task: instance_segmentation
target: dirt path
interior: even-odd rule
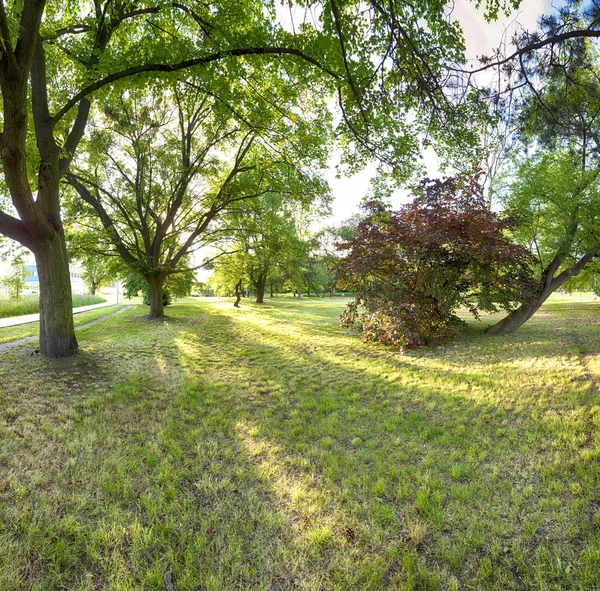
[[[39,340],[39,336],[32,336],[10,341],[0,344],[0,353],[6,352],[16,346]],[[91,321],[75,327],[75,331],[85,328],[105,320],[111,317],[126,311],[133,306],[125,306],[114,312]]]

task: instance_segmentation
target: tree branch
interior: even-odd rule
[[[18,219],[0,210],[0,233],[30,249],[34,246],[34,240],[24,224]]]
[[[154,72],[169,73],[204,65],[230,57],[257,55],[289,55],[301,58],[336,79],[341,78],[338,74],[301,50],[292,48],[274,47],[251,47],[221,51],[206,56],[183,61],[175,64],[145,64],[134,66],[107,76],[87,86],[70,99],[56,114],[53,118],[54,125],[65,116],[69,110],[79,103],[84,98],[104,87],[117,81],[143,73]]]

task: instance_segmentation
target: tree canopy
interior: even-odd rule
[[[464,46],[460,25],[447,17],[445,2],[425,0],[409,3],[399,0],[386,3],[330,0],[285,3],[293,19],[286,23],[276,2],[253,0],[222,0],[217,3],[189,2],[129,2],[25,0],[0,6],[0,85],[3,114],[1,163],[10,203],[0,211],[0,232],[33,251],[40,275],[40,352],[51,356],[71,355],[77,351],[69,300],[70,283],[60,203],[59,181],[66,175],[87,128],[92,100],[102,102],[110,89],[163,84],[192,71],[196,83],[224,103],[243,112],[254,104],[245,100],[250,91],[277,105],[281,97],[311,95],[336,98],[343,114],[337,135],[349,161],[358,166],[374,154],[387,164],[393,177],[401,180],[411,173],[421,148],[419,137],[442,139],[450,151],[461,154],[476,141],[476,130],[470,125],[475,115],[470,104],[453,101],[450,63],[462,62]],[[501,2],[490,0],[485,4],[491,17],[496,15]]]

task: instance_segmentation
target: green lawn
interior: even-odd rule
[[[39,313],[39,296],[35,295],[30,295],[14,299],[0,299],[0,318],[5,318]],[[81,307],[106,302],[105,298],[98,296],[72,294],[73,307]]]
[[[553,300],[519,333],[499,338],[486,337],[472,328],[461,341],[403,356],[386,347],[363,344],[356,335],[336,328],[342,300],[280,300],[234,309],[229,301],[185,301],[167,309],[169,318],[162,326],[144,319],[147,308],[140,305],[77,333],[82,352],[77,358],[49,361],[32,354],[30,345],[0,355],[0,590],[141,590],[201,590],[349,590],[410,589],[535,590],[598,589],[600,578],[600,303],[565,297]]]
[[[0,344],[27,337],[39,335],[39,322],[33,322],[0,329]],[[75,327],[108,315],[122,307],[122,303],[78,313],[73,316],[74,323]]]

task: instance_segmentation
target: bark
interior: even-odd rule
[[[574,265],[566,269],[555,277],[554,275],[562,263],[565,257],[557,256],[544,271],[540,281],[532,297],[531,297],[515,310],[499,322],[487,329],[487,334],[494,335],[502,335],[510,333],[516,330],[531,318],[552,293],[563,285],[567,280],[576,275],[590,262],[594,259],[596,255],[592,253],[587,253]]]
[[[65,357],[77,353],[78,346],[74,331],[72,311],[72,297],[69,267],[63,234],[57,234],[56,238],[46,243],[34,252],[39,276],[40,294],[40,352],[44,355],[51,357]]]
[[[149,316],[150,319],[157,319],[162,320],[164,317],[163,288],[165,277],[161,275],[150,275],[146,277],[149,290],[150,309]]]
[[[234,307],[240,308],[238,307],[240,307],[239,303],[241,299],[242,295],[242,280],[239,280],[237,284],[235,286],[235,294],[236,300],[234,303]]]
[[[264,297],[266,285],[266,276],[262,275],[261,274],[255,283],[256,293],[256,303],[260,304],[264,303]]]
[[[274,297],[273,282],[270,282],[270,296],[271,298]]]
[[[90,291],[91,295],[95,295],[96,294],[97,284],[93,281],[92,280],[90,287]]]

